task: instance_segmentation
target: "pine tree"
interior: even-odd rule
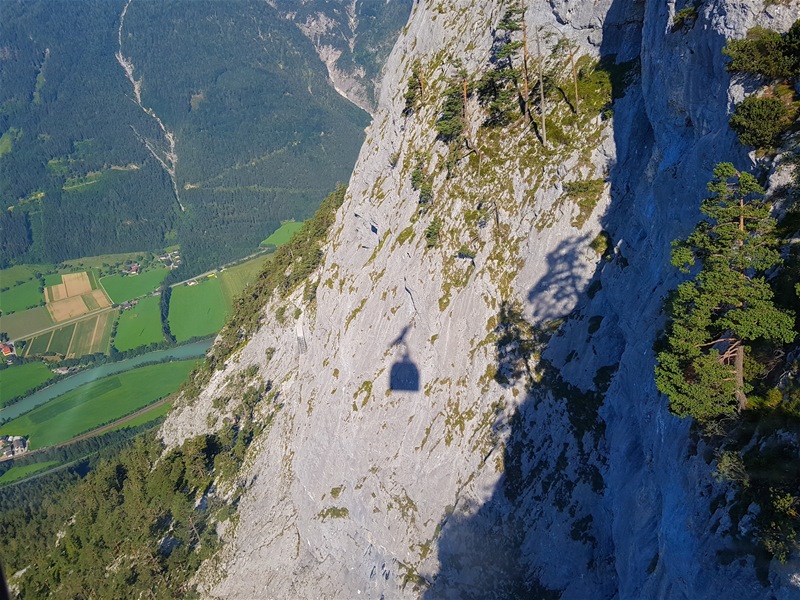
[[[672,264],[685,272],[698,261],[702,267],[696,277],[680,285],[669,302],[668,311],[672,320],[668,336],[668,349],[659,354],[656,369],[657,388],[669,397],[671,410],[679,416],[691,416],[702,422],[747,409],[747,392],[752,388],[745,379],[745,361],[751,342],[758,340],[789,343],[794,339],[793,315],[774,306],[772,292],[763,274],[780,263],[774,221],[769,216],[769,206],[763,198],[763,191],[753,176],[736,171],[731,163],[721,163],[714,169],[714,178],[707,186],[712,195],[703,201],[700,211],[708,218],[699,223],[686,240],[673,242]]]

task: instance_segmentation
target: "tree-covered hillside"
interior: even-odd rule
[[[284,219],[308,217],[336,182],[348,179],[369,117],[334,90],[309,38],[266,2],[193,2],[177,0],[159,3],[133,1],[129,2],[4,2],[2,26],[4,40],[0,65],[0,196],[12,213],[6,220],[14,236],[0,247],[0,262],[50,262],[83,255],[158,248],[178,242],[184,251],[187,271],[195,272],[253,251]]]

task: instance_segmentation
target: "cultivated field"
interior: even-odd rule
[[[59,285],[62,283],[62,278],[61,273],[54,273],[44,275],[45,286],[49,288],[49,287]]]
[[[198,360],[189,360],[143,367],[96,381],[77,388],[1,426],[0,435],[30,435],[30,449],[46,447],[67,441],[80,434],[122,417],[176,391],[194,367]]]
[[[25,364],[13,366],[0,371],[0,406],[4,406],[8,400],[22,395],[55,376],[43,362],[31,362]]]
[[[85,305],[92,311],[102,309],[111,305],[110,301],[102,290],[98,289],[89,293],[82,295]]]
[[[168,273],[168,269],[164,268],[157,268],[135,275],[113,275],[101,278],[100,283],[105,291],[114,303],[120,303],[135,298],[141,297],[150,293],[157,289]]]
[[[114,319],[117,314],[113,311],[107,311],[99,314],[91,315],[78,321],[44,333],[29,340],[24,351],[24,356],[31,357],[38,355],[60,355],[65,358],[78,358],[84,355],[101,352],[108,353],[110,349],[110,337]]]
[[[97,285],[96,274],[87,272],[61,274],[61,282],[45,288],[45,296],[47,300],[47,308],[53,320],[57,323],[76,318],[97,310],[110,306],[110,301],[102,290],[96,289]]]
[[[52,332],[48,332],[29,341],[26,347],[26,352],[25,356],[30,356],[41,355],[46,353],[50,343],[52,335]]]
[[[160,297],[147,297],[140,300],[134,308],[122,311],[118,321],[116,335],[114,339],[114,345],[120,352],[164,340],[161,326],[160,311]]]
[[[19,339],[33,332],[53,325],[54,321],[46,307],[38,307],[10,315],[0,317],[0,331],[6,331],[11,339]]]
[[[201,283],[193,286],[181,285],[173,288],[170,301],[169,316],[169,323],[171,332],[178,342],[185,341],[193,337],[207,336],[217,333],[223,326],[227,312],[227,306],[220,282],[217,277],[206,277],[201,279]]]
[[[88,313],[89,309],[86,304],[80,296],[75,296],[48,303],[47,307],[54,321],[57,323],[78,317]]]
[[[78,321],[75,326],[75,331],[67,357],[74,358],[99,352],[108,353],[110,349],[110,336],[116,314],[114,311],[106,311],[91,318]]]
[[[69,355],[69,351],[75,329],[75,324],[70,324],[61,328],[54,330],[48,350],[48,353],[52,354],[56,353],[65,356]]]

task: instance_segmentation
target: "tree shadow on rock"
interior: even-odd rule
[[[534,315],[538,319],[553,319],[561,317],[575,306],[585,286],[586,277],[577,266],[585,262],[585,254],[590,243],[589,235],[582,235],[563,240],[556,247],[547,257],[547,272],[530,290],[528,294],[528,301],[538,306]]]

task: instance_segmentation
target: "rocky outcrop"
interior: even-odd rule
[[[731,492],[712,478],[713,455],[689,433],[689,424],[670,415],[653,385],[653,343],[663,324],[662,299],[679,280],[669,264],[670,241],[687,233],[698,218],[698,205],[715,162],[728,159],[745,168],[752,163],[727,126],[733,88],[719,52],[727,37],[740,37],[755,23],[785,30],[797,13],[797,6],[720,1],[702,5],[692,26],[673,32],[674,5],[620,0],[569,3],[553,0],[548,10],[528,11],[528,31],[563,35],[580,48],[579,54],[613,63],[614,111],[585,99],[585,113],[574,118],[567,102],[553,103],[548,147],[522,122],[505,129],[482,129],[483,114],[474,98],[468,104],[467,147],[452,152],[436,138],[435,126],[446,82],[464,68],[474,79],[487,69],[502,1],[419,2],[388,63],[379,105],[325,251],[324,266],[315,274],[316,300],[304,304],[305,288],[264,308],[264,325],[212,380],[199,399],[171,414],[160,433],[168,445],[213,428],[215,405],[233,374],[254,366],[275,385],[270,425],[251,450],[238,525],[222,552],[197,576],[200,588],[207,597],[379,597],[752,598],[767,594],[787,599],[800,592],[797,564],[759,566],[735,544],[731,534],[746,533],[747,519],[734,526],[723,507]],[[427,85],[419,108],[406,115],[404,94],[413,64],[424,73]],[[432,183],[434,201],[422,207],[410,176],[416,169]]]
[[[412,0],[391,0],[381,3],[365,0],[338,0],[322,2],[297,2],[293,0],[271,0],[270,4],[279,11],[284,18],[294,23],[312,43],[321,61],[325,64],[332,84],[341,95],[371,114],[376,108],[380,85],[380,71],[392,46],[395,34],[407,17]]]

